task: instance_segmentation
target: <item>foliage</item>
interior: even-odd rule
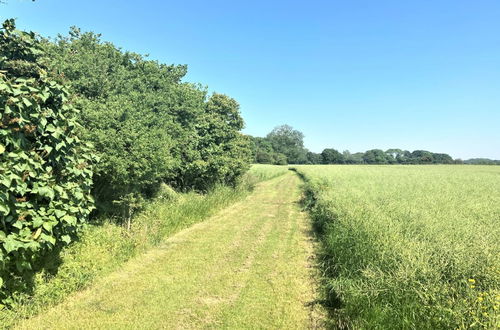
[[[277,127],[264,138],[260,137],[250,137],[254,163],[283,165],[288,163],[293,164],[461,164],[462,160],[455,160],[447,154],[443,153],[434,153],[423,150],[416,150],[412,152],[400,149],[389,149],[385,151],[378,149],[374,149],[364,152],[359,152],[352,154],[346,149],[342,153],[332,148],[326,148],[320,153],[315,153],[307,150],[303,144],[303,134],[287,125],[283,125]],[[474,164],[496,164],[499,162],[488,160],[478,159],[480,160],[472,160],[467,163]]]
[[[94,194],[100,211],[115,211],[120,208],[127,219],[143,197],[152,197],[160,182],[165,182],[176,189],[185,191],[192,189],[206,191],[218,184],[234,184],[239,176],[248,168],[249,158],[248,141],[238,132],[244,127],[236,101],[220,94],[214,94],[207,100],[205,90],[196,85],[180,82],[188,68],[182,65],[166,65],[150,60],[138,54],[123,51],[108,42],[101,42],[100,35],[88,32],[84,33],[73,27],[68,37],[59,36],[55,41],[46,40],[45,47],[48,52],[47,61],[53,71],[64,76],[71,84],[73,92],[78,95],[78,105],[83,109],[80,116],[84,129],[84,137],[94,143],[96,153],[102,158],[96,169]]]
[[[239,104],[233,99],[225,95],[214,93],[205,104],[203,113],[196,120],[196,143],[181,165],[182,175],[182,186],[205,191],[218,184],[224,184],[235,185],[239,177],[244,174],[249,167],[251,151],[249,138],[238,132],[245,126],[239,111]]]
[[[500,165],[500,160],[495,160],[484,158],[472,158],[474,159],[469,159],[464,161],[465,164],[482,165]]]
[[[101,42],[98,35],[91,33],[83,33],[73,27],[68,37],[60,37],[54,42],[46,41],[47,61],[53,71],[64,76],[71,84],[72,90],[78,97],[78,105],[82,110],[80,118],[84,127],[84,138],[92,141],[101,160],[96,169],[94,192],[100,210],[112,210],[116,208],[115,201],[126,201],[145,194],[150,195],[161,180],[170,173],[175,162],[172,154],[173,136],[180,130],[169,113],[174,106],[167,101],[172,95],[163,92],[172,88],[186,72],[184,67],[167,66],[144,60],[140,55],[121,51],[111,44]],[[129,211],[125,206],[122,211]]]
[[[265,138],[259,137],[250,137],[253,160],[256,163],[267,164],[284,165],[289,163],[294,164],[304,164],[309,162],[307,149],[304,148],[303,141],[303,135],[300,131],[294,130],[290,125],[282,125],[274,128]]]
[[[371,149],[373,150],[369,150],[364,153],[363,158],[364,162],[368,164],[385,164],[389,163],[389,160],[388,155],[381,150],[379,149]]]
[[[311,212],[323,246],[321,259],[325,269],[327,296],[332,310],[332,321],[346,328],[416,329],[496,328],[500,321],[500,228],[497,222],[500,216],[500,182],[497,178],[500,173],[497,167],[455,166],[297,166],[298,172],[306,178],[306,195],[311,206]]]
[[[59,82],[49,77],[40,61],[43,54],[39,41],[34,34],[16,31],[13,20],[6,20],[0,33],[0,187],[0,299],[8,303],[10,294],[29,285],[29,279],[37,268],[42,257],[57,247],[70,243],[85,222],[93,208],[93,201],[90,194],[92,182],[92,166],[94,159],[85,143],[76,134],[78,127],[76,119],[77,112],[70,102],[67,89]]]
[[[307,162],[307,151],[304,147],[303,141],[304,135],[299,131],[294,129],[288,125],[280,125],[282,126],[275,127],[266,137],[272,145],[275,152],[283,154],[287,157],[287,162],[291,164],[302,164]]]
[[[324,164],[339,164],[344,163],[344,159],[343,154],[334,149],[332,149],[327,148],[326,150],[325,148],[321,154],[322,162]]]
[[[309,151],[308,151],[306,155],[307,159],[307,164],[321,164],[323,159],[322,160],[322,155],[320,154]]]

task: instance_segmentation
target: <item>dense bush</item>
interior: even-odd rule
[[[83,136],[95,145],[95,151],[102,159],[96,168],[94,191],[98,208],[103,211],[122,210],[129,218],[131,209],[143,196],[148,197],[153,195],[160,182],[164,182],[179,190],[196,190],[205,191],[219,184],[233,184],[248,167],[250,153],[247,140],[238,132],[244,127],[236,100],[216,93],[207,99],[206,91],[197,85],[180,82],[187,71],[186,66],[161,64],[138,54],[123,51],[108,42],[102,42],[99,35],[92,33],[83,33],[73,27],[68,37],[59,36],[55,41],[45,40],[45,48],[48,54],[47,61],[52,71],[65,77],[71,84],[72,90],[78,97],[77,104],[82,110],[80,117],[84,129]]]
[[[69,243],[88,217],[93,207],[93,201],[90,194],[93,158],[86,145],[76,135],[77,126],[76,118],[77,112],[69,101],[67,91],[63,85],[47,76],[46,69],[38,62],[43,53],[34,34],[16,31],[13,20],[8,20],[3,25],[0,35],[0,194],[0,298],[4,303],[11,292],[29,284],[28,278],[33,274],[41,257],[57,247]]]
[[[73,240],[93,208],[93,194],[99,211],[110,212],[128,220],[128,229],[134,228],[130,221],[134,210],[144,206],[143,199],[157,195],[159,188],[169,186],[182,191],[194,190],[206,192],[221,185],[235,186],[249,166],[250,158],[249,139],[239,132],[244,126],[237,101],[225,95],[215,94],[208,97],[205,89],[194,84],[181,82],[187,71],[186,66],[161,64],[134,53],[124,52],[110,43],[102,42],[99,35],[72,28],[68,37],[60,36],[54,40],[37,38],[35,34],[15,31],[13,20],[6,21],[0,36],[0,104],[2,108],[0,127],[0,273],[1,300],[9,302],[12,291],[29,289],[32,274],[46,264],[42,257]]]

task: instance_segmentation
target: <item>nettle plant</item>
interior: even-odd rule
[[[0,303],[7,304],[11,302],[13,292],[28,289],[30,278],[42,258],[55,249],[70,243],[84,224],[93,208],[93,200],[91,196],[92,168],[95,159],[91,152],[91,146],[80,140],[76,134],[79,127],[76,120],[77,110],[71,105],[66,87],[48,75],[40,61],[43,54],[39,41],[34,34],[17,31],[13,20],[6,20],[0,30]]]

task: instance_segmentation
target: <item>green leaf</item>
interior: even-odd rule
[[[4,214],[5,215],[9,214],[10,212],[10,207],[4,202],[0,201],[0,212]]]
[[[27,98],[23,98],[23,102],[27,107],[31,107],[33,105]]]
[[[5,149],[5,146],[1,144],[0,145],[0,154],[4,153]]]
[[[58,143],[57,142],[55,149],[58,151],[67,144],[63,141],[62,141]]]
[[[7,237],[3,244],[3,246],[6,252],[9,253],[17,250],[24,245],[20,242],[14,239],[14,238],[10,236],[8,237]]]
[[[64,243],[69,244],[71,241],[71,237],[68,235],[65,235],[61,236],[61,239]]]
[[[9,188],[11,185],[12,180],[8,177],[2,177],[4,178],[0,179],[0,183],[6,187]]]
[[[73,216],[67,215],[65,215],[62,219],[62,220],[71,225],[76,225],[77,223],[77,218]]]
[[[48,155],[49,153],[50,155],[50,153],[53,149],[54,148],[48,145],[46,145],[45,144],[44,149]]]
[[[45,221],[47,222],[44,222],[42,226],[43,226],[44,229],[50,232],[51,231],[53,227],[53,223],[49,221]]]
[[[53,245],[55,245],[56,241],[56,238],[53,237],[49,235],[42,233],[40,237],[42,239],[45,241],[46,241],[52,244]]]
[[[49,188],[51,187],[44,186],[46,187],[40,187],[38,190],[38,194],[44,197],[47,197],[52,200],[55,196],[53,189]]]
[[[55,214],[57,218],[61,218],[66,215],[67,212],[63,210],[57,210],[56,209]]]

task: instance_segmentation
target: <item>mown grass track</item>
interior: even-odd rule
[[[244,200],[233,205],[205,222],[196,225],[172,237],[159,247],[130,261],[120,270],[103,279],[90,288],[74,295],[61,304],[44,314],[20,324],[18,328],[75,328],[267,328],[320,328],[322,312],[317,304],[310,304],[317,299],[313,276],[314,270],[310,258],[312,254],[312,241],[308,233],[310,229],[306,214],[301,211],[298,204],[300,198],[299,179],[291,172],[258,185],[253,193]]]

